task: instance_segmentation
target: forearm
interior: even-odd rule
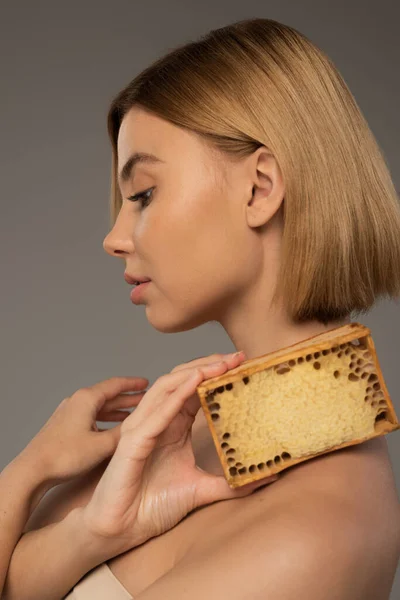
[[[27,532],[21,538],[15,549],[11,559],[4,590],[5,592],[4,600],[59,600],[64,597],[79,580],[92,569],[107,560],[116,555],[107,544],[93,539],[87,534],[82,522],[82,509],[78,507],[69,512],[61,521],[45,526],[40,529]]]
[[[21,454],[4,468],[0,473],[0,593],[1,597],[11,556],[20,538],[25,525],[34,509],[48,489],[50,484],[43,479],[38,469],[34,469],[25,459],[25,455]]]

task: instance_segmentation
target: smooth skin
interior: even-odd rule
[[[0,556],[0,573],[4,600],[38,598],[52,600],[62,597],[90,570],[101,563],[170,528],[196,507],[221,500],[249,495],[256,489],[278,479],[275,475],[235,490],[229,487],[224,477],[211,475],[196,467],[191,442],[191,428],[200,404],[195,388],[200,382],[239,366],[245,356],[212,354],[177,366],[168,374],[162,376],[145,392],[149,380],[139,377],[114,377],[78,390],[70,397],[64,399],[35,437],[0,475],[0,506],[2,541]],[[29,517],[44,494],[54,486],[88,472],[112,455],[89,503],[84,508],[71,511],[66,519],[26,533],[18,540]],[[95,421],[118,421],[122,423],[107,430],[99,430]],[[132,414],[122,409],[136,407]]]
[[[299,324],[292,322],[282,305],[272,308],[271,299],[278,276],[283,228],[284,181],[275,157],[263,145],[245,159],[235,161],[214,153],[192,132],[177,127],[135,106],[124,116],[118,139],[118,166],[119,170],[133,152],[148,152],[157,155],[162,163],[137,165],[135,176],[119,183],[123,204],[115,224],[104,240],[104,249],[111,256],[122,259],[127,273],[152,279],[142,299],[149,323],[160,332],[181,332],[212,321],[221,325],[236,348],[244,350],[248,359],[276,350],[349,322],[345,319],[324,325],[315,321]],[[355,572],[365,574],[364,588],[372,590],[370,574],[376,576],[376,589],[382,590],[381,569],[368,562],[371,556],[382,556],[382,548],[387,549],[383,565],[391,566],[397,557],[399,512],[386,440],[372,440],[372,444],[335,454],[288,471],[276,484],[257,491],[257,505],[279,498],[279,510],[275,517],[258,521],[223,546],[214,543],[207,562],[201,562],[193,547],[190,557],[138,595],[141,599],[200,597],[218,595],[263,597],[320,599],[336,593],[329,580],[342,577],[343,594],[334,598],[355,600]],[[16,587],[29,574],[31,590],[35,575],[30,565],[37,565],[33,541],[45,552],[45,561],[60,574],[63,551],[66,555],[65,571],[80,557],[86,560],[85,568],[93,560],[93,547],[81,536],[82,502],[86,507],[92,496],[81,501],[78,489],[63,503],[63,487],[56,502],[46,504],[30,538],[23,536],[16,549],[25,541],[26,554],[15,553],[18,568],[9,570]],[[192,430],[208,432],[204,414],[198,410]],[[376,481],[382,495],[379,510],[385,515],[376,517]],[[225,563],[234,548],[238,569],[231,573],[231,565]],[[227,503],[216,503],[221,520],[226,517]],[[330,556],[324,551],[326,536],[335,535],[335,541],[330,537]],[[316,585],[323,574],[326,579],[324,595]],[[347,484],[348,479],[358,486],[356,498]],[[295,500],[301,496],[312,499],[308,506]],[[129,197],[151,189],[134,203]],[[322,495],[313,493],[316,485],[327,490]],[[251,496],[238,500],[244,510]],[[317,529],[310,538],[310,524],[316,522]],[[352,561],[361,568],[345,570]],[[60,514],[67,515],[58,523],[54,522]],[[203,515],[215,512],[207,507]],[[229,571],[229,578],[220,575]],[[42,523],[52,524],[40,529]],[[215,586],[209,585],[211,575]]]
[[[277,474],[236,489],[231,489],[224,476],[211,475],[196,467],[191,440],[191,429],[201,403],[195,392],[197,386],[208,377],[220,376],[229,369],[227,358],[219,362],[196,367],[182,366],[159,378],[145,395],[136,409],[121,425],[121,438],[116,451],[99,482],[89,503],[82,511],[82,521],[92,536],[112,550],[114,556],[137,546],[171,529],[195,508],[218,501],[246,496],[267,483],[277,479]],[[231,367],[241,364],[240,356],[229,358]]]

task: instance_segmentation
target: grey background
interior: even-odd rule
[[[235,350],[222,327],[209,323],[193,331],[166,335],[153,330],[146,320],[144,305],[134,306],[129,299],[130,288],[123,279],[124,264],[106,254],[101,244],[109,228],[108,199],[110,179],[111,152],[106,132],[106,112],[114,94],[153,60],[170,48],[213,29],[242,18],[265,17],[281,20],[305,33],[333,59],[359,103],[388,161],[398,191],[400,173],[399,124],[400,88],[398,73],[400,43],[398,34],[399,4],[389,0],[367,6],[362,0],[325,2],[222,1],[114,2],[8,1],[0,4],[0,68],[1,268],[1,394],[0,469],[10,462],[39,430],[63,398],[82,387],[118,374],[146,376],[151,382],[180,363],[199,356]],[[396,412],[400,415],[400,380],[399,371],[400,305],[382,300],[361,322],[371,328],[383,372]],[[400,436],[396,431],[387,437],[398,488],[400,481]],[[399,569],[391,598],[400,598]]]

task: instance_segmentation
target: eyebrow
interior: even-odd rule
[[[130,156],[121,169],[118,177],[120,182],[125,182],[129,180],[134,172],[135,167],[138,163],[145,164],[156,164],[165,162],[151,153],[139,152],[135,152]]]

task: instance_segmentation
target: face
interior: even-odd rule
[[[223,158],[213,152],[195,133],[180,128],[135,106],[124,116],[118,136],[118,173],[133,152],[145,152],[155,154],[162,162],[155,164],[137,164],[130,179],[119,182],[123,203],[116,222],[104,241],[104,249],[110,254],[123,259],[128,273],[152,279],[144,292],[142,302],[145,306],[147,319],[160,332],[175,332],[189,330],[209,321],[219,321],[222,314],[245,293],[251,293],[251,286],[262,273],[262,254],[259,240],[253,229],[249,228],[246,216],[246,206],[252,195],[253,181],[247,164],[227,165]],[[143,202],[128,200],[130,196],[150,189]]]

